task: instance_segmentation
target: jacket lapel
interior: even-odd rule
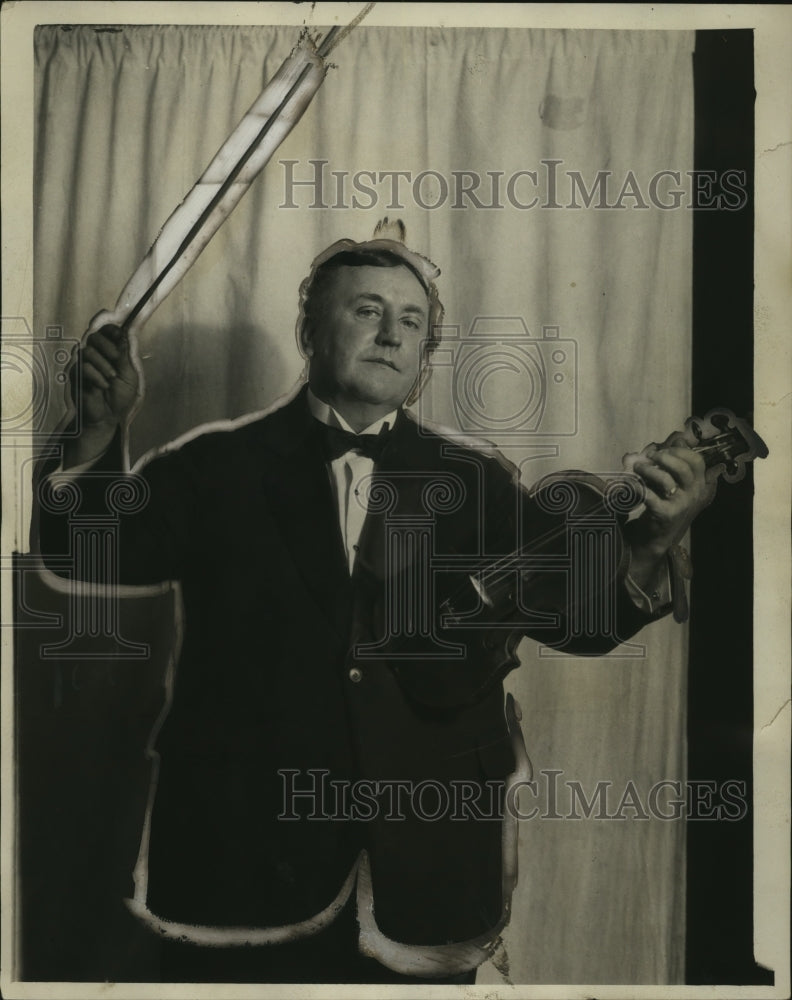
[[[264,423],[262,483],[266,499],[286,546],[307,590],[339,634],[344,635],[350,612],[350,583],[336,507],[315,421],[308,410],[304,388],[291,402],[272,414]]]
[[[374,472],[372,487],[372,494],[383,499],[383,504],[370,503],[360,540],[360,549],[353,578],[361,571],[381,581],[388,577],[405,570],[411,563],[410,550],[400,551],[397,559],[392,549],[390,565],[386,556],[388,522],[401,525],[405,530],[426,514],[422,498],[424,490],[430,483],[437,468],[437,455],[431,445],[422,438],[415,423],[400,410],[391,437]]]

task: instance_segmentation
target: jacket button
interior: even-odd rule
[[[358,667],[354,667],[349,670],[348,675],[349,679],[354,683],[359,683],[362,679],[363,675],[361,670]]]

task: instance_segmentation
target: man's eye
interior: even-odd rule
[[[417,320],[409,318],[403,318],[401,322],[405,326],[412,331],[417,331],[421,329],[421,324]]]
[[[380,314],[378,310],[374,307],[362,307],[357,310],[357,315],[365,319],[374,318],[378,318]]]

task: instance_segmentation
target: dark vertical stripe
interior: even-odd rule
[[[753,850],[751,796],[753,708],[752,675],[752,480],[750,475],[738,486],[721,485],[716,502],[696,521],[691,542],[695,576],[692,584],[688,710],[689,781],[743,782],[749,807],[740,821],[689,820],[687,827],[687,923],[686,978],[689,983],[742,984],[772,983],[773,976],[754,964],[752,941]],[[753,36],[751,30],[697,31],[694,61],[695,109],[695,170],[714,172],[719,179],[712,189],[716,196],[729,170],[745,193],[744,204],[735,210],[696,210],[694,220],[693,328],[693,411],[700,416],[714,406],[724,406],[751,419],[753,396],[753,188],[754,120]]]

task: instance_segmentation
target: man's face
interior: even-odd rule
[[[421,363],[421,344],[428,335],[428,296],[418,280],[407,267],[343,266],[334,273],[309,331],[304,335],[303,347],[309,359],[309,380],[314,393],[343,412],[344,404],[372,409],[384,415],[402,404],[417,379]]]

